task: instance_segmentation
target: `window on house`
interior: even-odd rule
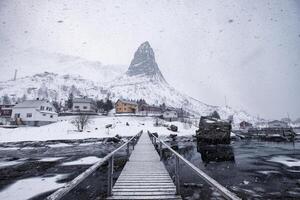
[[[49,111],[52,111],[52,108],[49,108]]]
[[[87,106],[83,106],[83,109],[87,109]]]
[[[27,113],[26,116],[27,118],[31,118],[32,117],[32,113]]]
[[[40,110],[44,110],[45,108],[46,107],[42,106],[41,105]]]
[[[126,111],[126,108],[124,108],[124,111]]]
[[[20,118],[20,113],[15,113],[15,118]]]
[[[53,118],[53,115],[50,115],[50,118]]]
[[[79,106],[76,106],[73,108],[78,109],[79,109]]]
[[[46,114],[43,114],[43,116],[46,116]]]

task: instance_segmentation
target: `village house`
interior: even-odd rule
[[[81,97],[83,98],[74,98],[73,100],[73,104],[72,111],[75,112],[94,113],[96,112],[96,107],[94,102],[93,99],[85,97]]]
[[[136,102],[132,101],[119,99],[115,104],[115,109],[117,114],[126,113],[134,113],[138,112],[138,104]]]
[[[5,105],[0,105],[0,123],[3,124],[8,124],[10,121],[11,116],[12,112],[12,107],[13,109],[14,104],[3,104]]]
[[[138,112],[144,115],[153,115],[158,116],[162,115],[162,108],[161,108],[157,106],[145,104],[141,104],[143,105],[140,105],[138,109],[140,111]]]
[[[17,104],[12,108],[12,112],[11,117],[15,124],[18,125],[39,126],[40,126],[55,122],[57,121],[58,114],[55,111],[55,109],[53,105],[48,101],[42,100],[37,100],[25,100],[24,102]]]
[[[253,128],[253,125],[251,123],[244,121],[243,120],[240,124],[240,129],[243,130],[248,130],[249,128]]]
[[[167,120],[168,121],[176,121],[178,118],[178,113],[174,110],[168,110],[164,112],[163,113],[163,119]]]
[[[289,126],[287,122],[276,120],[268,122],[268,128],[288,128]]]

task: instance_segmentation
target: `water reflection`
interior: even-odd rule
[[[173,150],[177,152],[184,157],[189,160],[194,156],[193,152],[195,147],[192,145],[183,145],[182,141],[180,141],[173,139],[175,140],[168,141],[167,143]],[[164,146],[162,151],[163,155],[163,159],[168,159],[172,157],[173,155],[173,153],[166,148]]]
[[[203,162],[207,164],[210,162],[215,162],[232,161],[234,162],[235,160],[233,148],[229,145],[209,145],[197,144],[197,153],[198,151],[201,155],[201,158]]]

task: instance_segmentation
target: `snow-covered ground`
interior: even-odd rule
[[[81,158],[79,159],[74,161],[66,162],[61,165],[65,166],[80,165],[91,165],[101,160],[103,158],[99,158],[94,156],[90,156],[88,157]]]
[[[279,163],[288,167],[300,167],[300,160],[298,159],[292,158],[287,156],[279,155],[281,156],[277,156],[273,157],[267,161],[278,163]]]
[[[151,132],[156,132],[160,135],[168,135],[175,132],[172,132],[165,127],[161,126],[156,127],[154,126],[155,118],[147,117],[133,117],[100,117],[92,118],[90,123],[86,129],[82,132],[77,131],[73,124],[71,124],[72,118],[65,118],[59,122],[39,127],[22,127],[14,129],[10,129],[0,128],[0,143],[7,142],[34,141],[61,140],[72,140],[76,139],[97,138],[101,138],[112,137],[117,135],[122,136],[132,136],[136,134],[142,130],[145,132],[149,130]],[[162,119],[161,122],[169,125],[172,124],[178,126],[178,132],[176,133],[178,136],[195,134],[196,127],[184,123],[178,122],[164,122]],[[112,124],[112,128],[108,129],[104,127],[108,124]],[[60,144],[63,145],[69,145],[67,144]],[[127,127],[127,121],[129,125]],[[54,148],[57,144],[53,146]]]
[[[64,185],[64,183],[58,183],[57,181],[66,177],[66,174],[59,174],[61,175],[57,175],[50,177],[40,177],[28,178],[20,180],[13,184],[9,186],[4,191],[3,189],[0,193],[0,199],[3,200],[7,199],[12,200],[20,200],[29,199],[37,195],[37,190],[39,194],[40,193],[41,193],[53,190],[58,188]]]
[[[20,160],[16,160],[18,161],[12,160],[13,161],[4,160],[0,160],[0,168],[3,168],[19,164],[24,163]]]

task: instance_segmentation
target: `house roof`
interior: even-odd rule
[[[167,110],[163,112],[165,113],[169,112],[170,114],[170,112],[177,113],[177,111],[175,110]]]
[[[11,108],[15,106],[15,104],[2,104],[0,105],[0,109],[2,109],[2,110],[6,108]]]
[[[129,104],[138,105],[137,102],[128,100],[119,99],[117,102],[120,101],[120,102]]]
[[[268,124],[277,123],[283,123],[287,124],[287,122],[282,121],[278,120],[274,120],[267,123],[270,123]]]
[[[75,98],[73,99],[73,103],[91,103],[94,101],[90,98],[84,97],[82,98]]]
[[[41,100],[26,100],[22,102],[15,105],[14,108],[38,108],[45,103],[47,103],[47,101]],[[49,102],[48,103],[51,105]]]

